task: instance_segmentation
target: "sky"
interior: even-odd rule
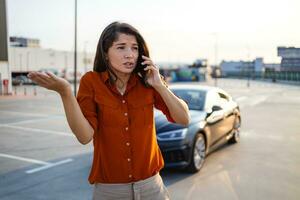
[[[277,56],[277,46],[291,46],[300,47],[300,0],[294,0],[163,0],[153,0],[149,1],[141,0],[77,0],[78,26],[77,34],[78,44],[78,50],[94,53],[101,33],[106,26],[114,21],[120,21],[128,23],[137,28],[143,36],[149,46],[151,59],[155,62],[170,62],[191,63],[198,59],[208,59],[211,64],[219,63],[223,60],[231,61],[236,60],[252,60],[258,57],[263,57],[265,63],[279,63],[281,58]],[[9,36],[19,36],[40,39],[41,47],[70,51],[74,51],[74,0],[6,0],[7,5],[8,31]]]

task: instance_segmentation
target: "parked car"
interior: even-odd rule
[[[231,143],[237,143],[240,138],[241,117],[239,107],[229,94],[220,88],[196,85],[185,84],[171,85],[170,89],[178,96],[187,102],[190,112],[191,119],[190,123],[187,127],[173,123],[168,122],[164,115],[159,111],[155,109],[155,115],[157,139],[165,161],[165,167],[178,167],[183,168],[191,172],[196,172],[200,170],[204,162],[207,155],[221,145],[228,142]]]
[[[59,77],[63,77],[64,75],[62,71],[62,70],[54,68],[43,68],[38,71],[40,72],[51,72],[57,76]]]
[[[13,86],[24,85],[33,85],[34,83],[33,81],[26,76],[24,75],[19,75],[17,76],[12,78],[12,84]]]
[[[67,80],[72,83],[74,83],[75,78],[74,75],[74,68],[67,68],[63,70],[63,75],[64,73],[63,77]],[[77,70],[76,77],[77,82],[79,82],[81,78],[85,73],[86,72],[82,69],[78,68]]]

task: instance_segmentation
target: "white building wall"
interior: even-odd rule
[[[221,71],[226,73],[227,72],[240,72],[244,70],[244,71],[246,70],[247,71],[249,67],[253,68],[254,66],[254,70],[255,72],[259,72],[263,71],[264,65],[263,58],[257,58],[254,60],[255,61],[250,63],[251,66],[249,66],[249,62],[241,61],[222,61],[220,65],[221,69]]]
[[[255,72],[262,72],[263,70],[264,65],[263,60],[263,58],[256,58],[254,62],[254,68]]]
[[[241,70],[242,65],[243,65],[242,61],[222,61],[220,65],[222,73],[223,72],[240,72]]]
[[[12,86],[11,81],[10,71],[8,62],[2,61],[0,61],[0,95],[3,94],[11,94],[12,90]],[[3,80],[8,80],[9,82],[8,81],[9,85],[8,83],[7,91],[4,85],[3,84]]]
[[[66,51],[59,51],[51,49],[47,49],[26,47],[9,47],[9,61],[12,72],[20,72],[37,71],[43,69],[47,69],[51,68],[61,70],[68,68],[74,68],[74,52]],[[90,71],[93,67],[94,54],[90,53],[78,52],[77,55],[77,65],[78,69],[90,69]],[[89,60],[85,65],[84,60]]]

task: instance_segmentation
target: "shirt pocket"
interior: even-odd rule
[[[132,103],[130,107],[131,107],[131,111],[129,111],[133,114],[134,118],[132,120],[133,123],[137,123],[134,125],[140,125],[138,124],[147,125],[153,125],[153,118],[154,100],[152,96],[146,96],[143,98],[139,99],[139,101]]]
[[[120,126],[122,122],[121,119],[121,115],[120,106],[117,102],[112,99],[104,98],[104,97],[99,95],[95,95],[95,102],[97,103],[99,116],[99,125],[110,126]]]

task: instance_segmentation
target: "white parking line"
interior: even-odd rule
[[[70,158],[68,159],[62,160],[55,163],[50,163],[44,166],[36,168],[29,170],[26,171],[27,174],[31,174],[36,172],[44,170],[60,165],[71,162],[74,160]]]
[[[254,106],[259,104],[263,102],[267,99],[267,96],[263,96],[259,97],[255,99],[248,105],[253,106]]]
[[[26,131],[41,133],[53,134],[58,135],[72,137],[74,137],[74,135],[70,133],[65,132],[55,131],[40,129],[33,128],[23,127],[17,126],[5,125],[1,125],[0,127],[4,127],[11,128],[19,130]]]
[[[248,98],[249,97],[243,96],[236,98],[235,100],[238,102],[242,101]]]
[[[0,153],[0,157],[2,157],[12,159],[28,162],[36,164],[43,165],[43,166],[35,168],[30,170],[28,170],[24,171],[28,174],[32,174],[36,172],[44,170],[60,165],[71,162],[74,160],[70,158],[53,163],[41,161],[39,160],[28,158],[17,156],[6,154],[4,154]]]
[[[5,154],[0,153],[0,157],[3,157],[12,159],[19,160],[32,163],[43,165],[49,165],[50,163],[42,161],[29,158],[27,158],[16,156]]]
[[[19,115],[30,116],[43,117],[47,117],[50,115],[43,114],[31,113],[25,112],[27,113],[21,112],[7,111],[2,110],[1,112],[0,110],[0,113],[16,114]]]
[[[20,121],[11,123],[1,124],[0,123],[0,128],[1,126],[10,125],[25,124],[38,122],[39,121],[49,120],[59,118],[64,118],[64,116],[50,116],[52,117],[47,117],[39,119],[27,120]]]

